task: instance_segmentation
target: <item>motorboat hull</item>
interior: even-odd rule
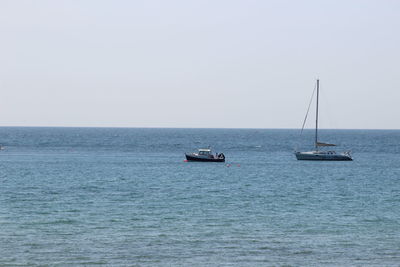
[[[296,155],[297,160],[311,160],[330,161],[351,161],[353,160],[350,155],[342,153],[340,154],[335,154],[337,153],[331,154],[327,153],[309,152],[295,152],[295,157]]]
[[[225,162],[225,158],[220,158],[199,156],[191,154],[185,154],[187,160],[190,161],[208,162]]]

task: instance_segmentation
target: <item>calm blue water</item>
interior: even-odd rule
[[[0,151],[0,266],[50,266],[93,265],[116,266],[400,266],[400,131],[321,131],[321,141],[333,142],[352,149],[355,162],[318,162],[296,161],[292,152],[294,147],[309,148],[312,141],[312,130],[300,137],[298,130],[175,129],[55,128],[2,128],[0,130],[0,141],[7,149]],[[183,154],[211,144],[216,152],[225,152],[228,163],[185,163]]]

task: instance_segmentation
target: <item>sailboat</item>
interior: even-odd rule
[[[332,151],[320,150],[321,147],[330,147],[337,146],[334,144],[324,143],[318,141],[318,120],[319,98],[319,80],[317,80],[317,86],[316,91],[317,89],[316,108],[316,117],[315,140],[315,150],[313,151],[303,152],[295,151],[295,155],[298,160],[313,160],[336,161],[353,161],[352,157],[349,151],[338,153],[336,151]],[[304,123],[303,126],[304,129]]]

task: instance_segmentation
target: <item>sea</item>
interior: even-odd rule
[[[273,129],[183,129],[151,128],[84,128],[0,127],[0,142],[4,149],[0,151],[0,266],[400,266],[400,130],[320,130],[320,141],[338,144],[336,150],[351,150],[354,162],[297,161],[293,153],[295,149],[311,150],[313,142],[313,130],[306,130],[301,136],[299,130]],[[226,163],[185,162],[184,153],[208,147],[226,156]]]

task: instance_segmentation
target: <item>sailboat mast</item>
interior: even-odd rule
[[[319,102],[319,79],[317,79],[317,93],[316,110],[316,121],[315,138],[315,146],[317,152],[318,150],[318,118]]]

